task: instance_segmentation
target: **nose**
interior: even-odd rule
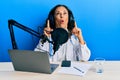
[[[63,14],[60,14],[60,18],[63,18]]]

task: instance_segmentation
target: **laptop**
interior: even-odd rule
[[[13,49],[15,50],[8,50],[8,52],[10,56],[13,66],[16,71],[24,71],[31,72],[46,73],[51,74],[58,66],[58,64],[50,64],[49,57],[48,53],[49,54],[47,51],[40,51],[42,52],[38,51],[24,50],[17,50]]]

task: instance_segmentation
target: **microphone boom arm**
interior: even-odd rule
[[[68,33],[65,29],[61,28],[57,28],[53,31],[51,32],[51,36],[53,41],[50,41],[47,36],[43,34],[41,35],[40,33],[33,30],[32,29],[25,26],[19,23],[14,20],[10,19],[9,21],[8,19],[8,26],[10,33],[11,40],[13,49],[18,49],[18,46],[17,46],[14,34],[13,25],[31,34],[39,38],[42,38],[42,45],[47,39],[48,42],[53,44],[54,55],[55,53],[58,49],[60,45],[65,44],[63,43],[67,42],[68,38]]]
[[[33,30],[32,29],[25,26],[19,23],[14,20],[10,19],[9,21],[8,19],[8,26],[10,33],[11,40],[13,49],[18,49],[18,46],[17,46],[14,34],[13,25],[31,34],[39,38],[44,38],[42,37],[44,36],[39,33]],[[49,41],[47,38],[48,42],[50,42],[52,41]]]

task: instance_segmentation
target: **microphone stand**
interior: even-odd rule
[[[13,25],[31,34],[39,38],[41,38],[46,40],[50,43],[54,43],[53,42],[49,40],[46,36],[44,36],[37,32],[33,30],[32,29],[25,26],[19,23],[14,20],[10,19],[9,21],[8,19],[8,26],[10,33],[11,40],[13,49],[18,49],[18,46],[17,46],[14,34]]]

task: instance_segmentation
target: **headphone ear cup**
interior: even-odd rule
[[[73,15],[71,14],[73,13],[69,14],[70,20],[71,21],[75,20],[74,19]]]
[[[54,23],[54,17],[51,15],[49,15],[48,19],[50,22],[50,26],[53,30],[55,24]]]
[[[75,27],[74,22],[75,24],[74,18],[72,14],[70,14],[69,17],[70,17],[69,20],[70,23],[69,24],[70,28],[69,26],[70,31]]]

